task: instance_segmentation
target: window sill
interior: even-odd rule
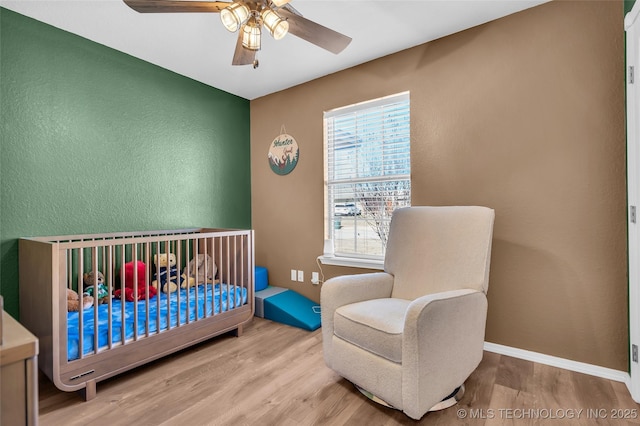
[[[360,258],[344,257],[336,256],[332,257],[326,256],[319,256],[318,258],[321,263],[326,265],[341,266],[361,268],[383,270],[384,268],[384,261],[382,260],[364,259]]]

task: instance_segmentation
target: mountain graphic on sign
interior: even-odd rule
[[[268,157],[269,164],[273,172],[280,175],[285,175],[291,172],[296,166],[299,160],[299,151],[298,146],[295,140],[292,136],[286,134],[282,134],[273,141],[269,150]]]

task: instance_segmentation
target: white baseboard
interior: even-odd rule
[[[590,375],[624,383],[629,387],[630,385],[630,374],[627,372],[594,365],[543,354],[535,352],[511,347],[493,343],[484,342],[484,350],[491,352],[509,356],[551,366]]]

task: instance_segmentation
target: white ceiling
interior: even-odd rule
[[[353,38],[351,44],[338,56],[289,34],[277,42],[267,34],[263,35],[262,50],[258,52],[259,68],[231,65],[237,37],[222,26],[218,14],[207,13],[141,14],[132,10],[120,0],[0,0],[0,6],[30,17],[131,55],[206,84],[250,100],[408,48],[538,5],[550,0],[341,0],[294,0],[291,4],[305,17]]]

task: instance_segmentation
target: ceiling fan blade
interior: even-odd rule
[[[230,2],[210,1],[188,1],[166,0],[123,0],[129,7],[141,13],[164,13],[205,12],[218,13],[223,9],[231,4]]]
[[[277,13],[289,23],[289,33],[294,35],[320,47],[333,53],[338,54],[346,48],[353,39],[347,36],[323,26],[303,17],[287,4],[283,7],[279,9]]]
[[[280,8],[276,10],[280,11],[283,9],[285,9],[294,14],[299,16],[303,16],[302,14],[289,3],[284,5]]]
[[[234,55],[232,62],[232,65],[247,65],[254,64],[255,60],[256,51],[244,48],[242,44],[242,27],[238,32],[238,38]]]

